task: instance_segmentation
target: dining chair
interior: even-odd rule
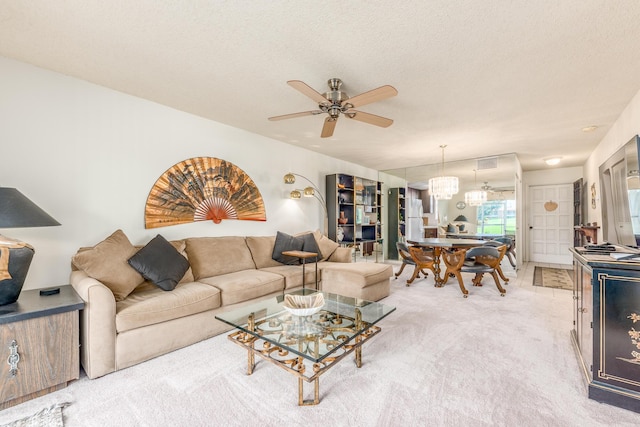
[[[502,260],[505,255],[509,253],[509,246],[506,244],[501,242],[496,239],[485,242],[485,246],[496,247],[501,252],[501,256],[500,263],[496,268],[499,276],[508,285],[509,279],[504,274],[501,266]],[[504,247],[504,249],[500,248]]]
[[[429,275],[424,269],[429,269],[434,273],[434,279],[437,275],[435,264],[435,257],[433,249],[415,246],[408,247],[410,255],[416,266],[412,277],[406,282],[408,287],[419,275],[421,271],[425,278]]]
[[[515,240],[509,237],[503,236],[505,237],[497,237],[492,240],[494,241],[503,244],[507,246],[506,254],[507,258],[514,269],[516,268],[515,251]]]
[[[481,282],[484,274],[487,273],[492,276],[499,291],[501,296],[505,295],[506,291],[501,285],[499,279],[497,269],[506,249],[506,245],[499,248],[488,246],[481,246],[468,249],[461,249],[450,251],[443,251],[442,257],[446,266],[444,281],[445,285],[450,276],[455,276],[458,282],[464,298],[468,298],[468,291],[465,287],[461,273],[465,272],[475,274],[472,282],[474,286],[482,286]]]
[[[403,271],[406,265],[411,265],[416,266],[415,262],[412,258],[408,248],[406,244],[402,242],[396,242],[396,247],[398,253],[402,259],[402,264],[399,270],[395,275],[396,280]]]

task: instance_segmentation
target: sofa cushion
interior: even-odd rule
[[[79,252],[72,257],[72,263],[78,268],[85,271],[89,276],[100,281],[112,291],[116,301],[121,301],[125,298],[139,285],[144,282],[144,278],[133,268],[127,263],[128,259],[136,253],[136,249],[130,242],[122,230],[117,230],[107,238],[90,249]]]
[[[279,264],[278,266],[272,267],[267,267],[260,270],[265,271],[283,276],[284,280],[285,289],[289,290],[290,289],[302,286],[302,265],[285,265]],[[315,288],[315,263],[309,263],[305,269],[305,287]],[[321,270],[318,268],[318,282],[321,278]]]
[[[175,247],[178,252],[188,260],[188,256],[186,252],[186,244],[185,240],[177,240],[169,242]],[[189,263],[189,267],[182,278],[179,283],[191,282],[195,281],[191,267]]]
[[[318,245],[318,247],[322,255],[321,260],[325,260],[329,259],[334,252],[340,245],[336,242],[323,235],[319,230],[317,230],[313,233]]]
[[[269,272],[255,269],[239,271],[223,275],[200,279],[200,282],[214,286],[221,291],[221,301],[222,305],[228,305],[249,300],[275,292],[284,290],[284,280],[283,276]]]
[[[187,244],[186,249],[189,261],[192,267],[195,280],[245,270],[255,270],[255,264],[244,237],[234,237],[199,237],[186,239]]]
[[[361,287],[365,287],[390,278],[393,272],[393,268],[390,264],[378,263],[359,263],[320,263],[319,267],[322,271],[323,280],[327,280],[337,274],[343,277],[349,277],[351,281],[357,286]]]
[[[304,243],[303,239],[289,235],[285,233],[278,231],[275,240],[272,256],[273,259],[283,264],[290,265],[299,264],[299,258],[283,255],[282,252],[289,251],[301,251]]]
[[[221,304],[220,291],[216,288],[199,282],[179,283],[172,292],[166,292],[156,287],[142,291],[137,290],[131,294],[124,300],[116,303],[116,329],[118,333],[125,331],[163,322],[218,308]]]
[[[246,242],[251,252],[255,264],[258,269],[269,267],[281,266],[282,264],[272,258],[273,250],[275,243],[275,236],[246,236]]]
[[[186,258],[179,253],[171,243],[170,243],[159,234],[129,259],[128,263],[146,279],[150,281],[160,288],[166,291],[173,290],[189,268],[189,263]]]
[[[333,264],[322,269],[322,290],[326,292],[372,301],[376,301],[389,295],[390,289],[390,278],[393,274],[393,268],[390,264],[376,263],[348,263],[344,264]]]

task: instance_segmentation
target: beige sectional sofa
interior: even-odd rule
[[[173,247],[188,260],[189,267],[173,290],[164,290],[143,278],[126,261],[141,248],[132,246],[122,231],[118,231],[93,248],[81,248],[73,258],[70,283],[85,302],[85,308],[81,312],[81,363],[89,378],[96,378],[200,341],[229,330],[229,326],[214,318],[219,313],[302,288],[302,265],[285,265],[271,258],[276,236],[236,237],[198,237],[170,242]],[[320,286],[322,290],[365,299],[379,299],[389,295],[389,280],[393,272],[391,265],[372,263],[352,263],[351,249],[341,247],[316,231],[313,235],[323,258],[318,264]],[[305,281],[307,285],[315,286],[315,265],[307,264]],[[336,270],[329,274],[334,284],[327,283],[325,277],[335,266]],[[339,287],[345,285],[344,292]]]

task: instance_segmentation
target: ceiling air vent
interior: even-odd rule
[[[498,157],[489,157],[491,158],[486,158],[478,159],[477,162],[476,170],[496,169],[498,166]]]

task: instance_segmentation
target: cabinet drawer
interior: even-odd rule
[[[68,381],[79,378],[79,330],[78,326],[79,318],[77,310],[40,317],[0,325],[0,402],[5,402],[60,385],[66,385]],[[19,358],[16,375],[11,375],[11,366],[7,362],[11,353],[10,346],[15,339]]]

